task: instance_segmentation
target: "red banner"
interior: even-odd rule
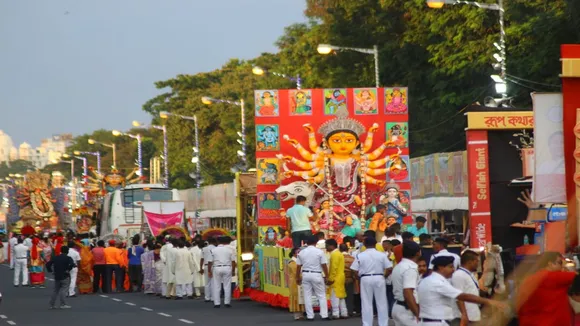
[[[144,211],[145,216],[151,232],[156,237],[162,229],[172,226],[181,226],[183,218],[183,212],[179,212],[167,214],[160,214]]]
[[[469,130],[466,132],[467,144],[468,174],[469,190],[468,194],[469,200],[470,228],[470,247],[475,248],[484,247],[487,243],[492,241],[491,226],[490,201],[489,159],[488,142],[488,138],[487,131],[479,130]]]

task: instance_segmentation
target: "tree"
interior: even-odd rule
[[[15,160],[8,163],[6,162],[0,162],[0,179],[4,179],[8,177],[12,174],[12,175],[16,174],[25,175],[29,171],[35,171],[36,169],[32,162],[24,160]]]
[[[153,115],[155,123],[161,123],[157,117],[160,111],[199,117],[202,172],[206,184],[231,180],[230,167],[238,161],[235,153],[238,148],[236,131],[240,130],[239,114],[235,107],[223,104],[203,106],[198,98],[206,95],[227,99],[245,98],[249,157],[250,166],[254,166],[253,89],[294,88],[292,83],[281,78],[262,78],[251,75],[251,65],[257,65],[290,75],[300,74],[306,88],[374,86],[374,64],[372,56],[348,51],[326,56],[316,53],[317,44],[328,43],[342,46],[371,48],[374,44],[379,46],[381,86],[409,86],[410,145],[411,155],[418,156],[436,152],[465,149],[463,108],[491,96],[496,97],[490,75],[496,73],[491,65],[495,50],[493,43],[499,41],[498,13],[467,5],[447,6],[439,10],[428,9],[424,0],[306,0],[308,22],[288,26],[276,44],[280,51],[276,54],[265,54],[248,61],[233,59],[216,71],[191,75],[179,75],[169,80],[155,83],[158,89],[170,89],[145,103],[143,109]],[[560,43],[580,43],[580,3],[569,1],[512,0],[506,3],[508,89],[515,107],[530,107],[530,91],[558,91],[560,63],[558,59]],[[188,174],[195,169],[191,161],[193,138],[193,123],[172,118],[168,123],[170,143],[170,166],[173,185],[180,187],[194,186]],[[155,144],[159,149],[160,139],[155,136]]]

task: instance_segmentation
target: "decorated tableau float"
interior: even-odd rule
[[[289,291],[288,284],[288,249],[282,247],[288,244],[290,225],[285,213],[299,195],[307,198],[307,206],[318,213],[318,219],[311,221],[312,233],[323,232],[327,238],[335,238],[340,243],[346,235],[353,236],[358,230],[364,230],[380,202],[385,204],[390,214],[397,217],[399,223],[410,222],[410,183],[408,137],[408,89],[403,87],[387,88],[280,90],[255,91],[256,105],[257,222],[259,230],[260,244],[255,247],[250,286],[250,290],[244,290],[253,300],[267,303],[273,306],[287,307]]]

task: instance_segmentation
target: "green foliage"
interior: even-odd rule
[[[23,160],[16,160],[8,163],[4,162],[0,162],[0,179],[4,179],[11,176],[9,174],[18,174],[23,175],[30,171],[35,171],[36,169],[32,162],[27,161]]]
[[[306,0],[309,23],[289,25],[276,44],[280,51],[276,54],[265,54],[248,61],[233,59],[217,70],[193,75],[181,75],[154,84],[164,92],[144,104],[143,109],[153,115],[153,123],[163,123],[158,117],[160,110],[190,116],[197,115],[199,123],[202,172],[205,184],[231,181],[230,168],[237,162],[236,151],[240,148],[236,133],[241,128],[239,108],[228,104],[203,105],[199,99],[203,96],[234,100],[244,99],[248,140],[249,166],[254,166],[253,89],[294,88],[294,83],[275,76],[254,76],[251,72],[252,64],[294,76],[300,74],[305,88],[374,86],[374,63],[372,55],[346,51],[325,56],[317,54],[317,44],[326,43],[342,46],[368,48],[378,44],[380,55],[380,81],[383,86],[409,86],[411,155],[417,156],[440,151],[463,150],[465,121],[461,109],[488,96],[496,97],[492,85],[494,42],[499,42],[498,12],[467,5],[447,6],[438,10],[429,9],[423,0]],[[506,0],[507,61],[508,73],[514,76],[508,84],[509,95],[514,97],[514,106],[527,107],[531,105],[529,93],[533,91],[560,91],[550,84],[559,84],[559,48],[561,43],[580,43],[580,3],[574,1]],[[180,188],[195,186],[189,175],[196,168],[191,162],[194,133],[193,122],[172,117],[168,123],[170,169],[173,186]],[[153,141],[159,153],[162,146],[161,135],[153,134]]]

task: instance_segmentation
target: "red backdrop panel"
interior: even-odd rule
[[[292,113],[292,104],[291,100],[294,90],[269,90],[271,94],[277,92],[275,99],[278,105],[277,110],[268,110],[260,111],[259,103],[255,110],[255,118],[256,132],[264,125],[278,125],[278,132],[279,150],[262,150],[257,146],[256,157],[257,163],[262,159],[275,158],[277,154],[287,155],[302,159],[296,149],[289,143],[283,139],[284,135],[296,140],[304,147],[308,149],[308,132],[303,128],[303,124],[309,124],[314,128],[318,143],[322,142],[322,135],[318,134],[318,129],[324,122],[337,118],[333,115],[325,113],[325,102],[324,89],[303,90],[311,93],[311,115],[296,115]],[[374,123],[378,123],[378,131],[374,133],[372,151],[386,141],[386,125],[390,122],[408,123],[408,111],[392,113],[385,112],[386,104],[385,92],[393,88],[369,88],[376,91],[376,95],[378,109],[376,114],[355,114],[355,88],[345,89],[347,107],[349,114],[349,118],[354,119],[362,123],[368,130]],[[270,205],[268,209],[262,209],[258,202],[258,222],[259,226],[276,225],[286,225],[285,219],[274,212]],[[260,196],[269,193],[274,193],[279,186],[291,183],[295,181],[302,181],[297,177],[285,178],[281,174],[278,184],[261,184],[259,171],[257,191],[260,203]],[[407,160],[407,169],[410,170],[408,140],[405,147],[401,147],[402,154]],[[377,197],[381,190],[376,186],[367,184],[367,197],[371,192]],[[410,189],[410,182],[396,182],[401,190]],[[381,157],[396,153],[398,148],[387,148]],[[281,207],[287,209],[293,205],[294,201],[281,201]],[[255,91],[257,104],[265,91]],[[302,170],[288,162],[289,169]],[[389,182],[387,175],[375,177]],[[361,136],[360,141],[362,145],[366,137],[366,133]],[[405,88],[401,87],[405,92],[408,101],[408,93]],[[276,116],[262,116],[276,114]],[[283,172],[280,165],[279,172]]]

